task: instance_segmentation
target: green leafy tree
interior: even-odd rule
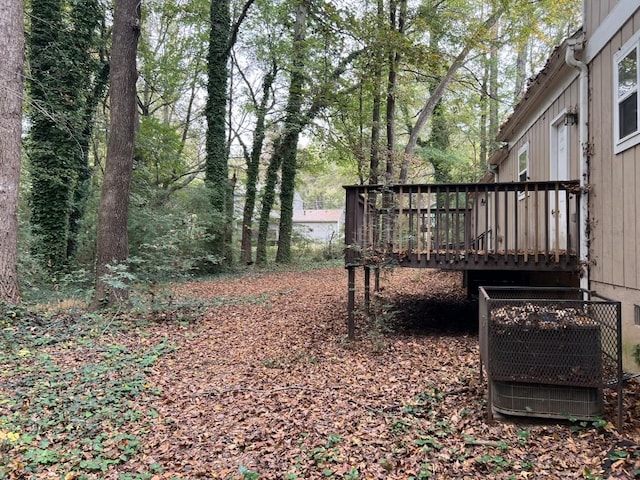
[[[292,47],[292,63],[287,105],[285,109],[284,134],[280,139],[275,151],[281,156],[282,176],[280,195],[281,216],[279,226],[278,247],[275,261],[285,263],[290,261],[291,251],[290,252],[291,242],[295,180],[297,165],[297,152],[299,135],[304,125],[300,121],[306,77],[304,70],[305,56],[305,31],[308,12],[304,2],[300,2],[296,11],[294,33]]]
[[[207,87],[207,102],[205,112],[207,122],[205,179],[210,193],[212,212],[215,223],[212,233],[215,239],[212,253],[224,258],[227,263],[232,262],[231,238],[232,236],[230,215],[233,211],[231,204],[233,200],[233,183],[229,180],[228,163],[229,149],[226,131],[228,96],[229,61],[231,50],[237,38],[238,29],[248,13],[253,0],[245,2],[241,12],[233,26],[231,25],[230,0],[212,0],[210,11],[210,26],[209,47],[207,61],[208,80]]]
[[[89,166],[89,150],[93,127],[93,116],[97,105],[104,93],[108,72],[104,56],[103,20],[104,12],[98,0],[83,0],[76,2],[57,0],[33,0],[31,4],[31,29],[29,37],[29,58],[30,72],[27,83],[31,100],[29,140],[27,146],[32,182],[31,197],[33,233],[36,239],[33,250],[44,259],[46,265],[53,270],[62,269],[75,249],[75,240],[87,195],[91,172]]]
[[[259,101],[247,82],[253,104],[255,108],[256,120],[253,136],[251,151],[246,153],[247,165],[245,196],[245,203],[243,209],[241,240],[241,251],[242,261],[246,263],[252,263],[253,216],[257,198],[257,185],[259,174],[260,161],[266,136],[267,128],[266,124],[272,88],[277,75],[278,67],[275,60],[271,62],[272,68],[265,75],[262,82],[262,95]]]
[[[213,253],[223,256],[225,252],[223,230],[225,221],[228,184],[228,157],[226,127],[227,109],[228,64],[230,51],[228,47],[231,29],[230,20],[230,0],[212,0],[210,14],[211,27],[209,41],[208,64],[208,78],[206,114],[207,124],[206,146],[207,158],[205,171],[206,175],[206,181],[210,194],[212,212],[218,221],[213,233],[217,239],[213,247]]]
[[[362,49],[350,50],[332,34],[354,21],[348,12],[335,9],[331,4],[311,5],[321,9],[310,11],[306,2],[293,2],[291,6],[296,13],[291,34],[291,55],[288,63],[289,81],[287,100],[282,128],[273,143],[273,151],[267,171],[267,178],[262,197],[262,208],[260,214],[256,260],[258,264],[266,262],[266,242],[270,216],[275,199],[274,192],[278,170],[282,172],[280,195],[281,204],[278,243],[276,262],[290,262],[291,232],[293,209],[293,196],[297,166],[297,152],[299,136],[322,112],[336,101],[343,77],[348,68],[363,53]],[[313,18],[314,24],[308,23]],[[345,89],[352,91],[351,86]]]
[[[190,0],[186,2],[149,0],[146,4],[143,21],[145,26],[140,39],[139,56],[138,103],[140,114],[140,126],[137,136],[134,181],[133,190],[145,198],[153,208],[163,206],[175,192],[186,187],[204,171],[204,164],[199,151],[202,130],[199,97],[206,82],[206,47],[208,36],[208,24],[206,17],[210,3],[203,0]]]

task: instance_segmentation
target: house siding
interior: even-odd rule
[[[584,25],[585,33],[589,36],[596,31],[598,27],[605,19],[617,4],[619,0],[584,0]]]
[[[519,134],[514,142],[509,144],[509,153],[507,159],[499,166],[498,181],[503,182],[518,181],[518,153],[522,147],[529,143],[529,166],[528,179],[532,181],[542,181],[550,179],[551,123],[565,111],[576,110],[578,102],[578,81],[574,80],[542,114],[535,123]],[[535,218],[529,210],[526,201],[523,199],[518,201],[519,215],[519,238],[518,243],[524,245],[527,241],[531,246],[535,242],[534,231]],[[578,179],[578,165],[580,153],[577,147],[578,141],[578,126],[569,126],[567,142],[569,159],[569,179]],[[572,220],[570,235],[577,235],[577,223]],[[546,212],[538,212],[537,224],[539,225]],[[498,243],[504,232],[500,232],[497,226]],[[511,237],[515,234],[515,229],[506,233]],[[538,232],[538,239],[542,240],[543,232]],[[508,208],[514,208],[513,201]],[[577,212],[570,212],[574,218]]]
[[[596,40],[586,48],[589,71],[589,256],[590,264],[589,288],[622,304],[624,367],[626,371],[640,371],[640,365],[634,361],[632,353],[635,345],[640,344],[640,326],[634,323],[634,306],[640,305],[640,208],[640,144],[614,154],[614,107],[613,60],[616,53],[640,28],[640,2],[624,4],[614,1],[585,0],[584,27],[588,43],[593,35]],[[520,111],[530,112],[513,118],[504,131],[508,137],[500,138],[509,141],[507,158],[499,166],[498,182],[518,181],[518,153],[523,145],[529,144],[529,179],[533,181],[550,179],[550,123],[564,111],[576,110],[579,105],[579,84],[574,71],[562,70],[553,81],[533,86],[543,90],[533,96],[535,104],[530,100]],[[568,129],[568,142],[570,165],[569,178],[578,179],[582,151],[579,138],[579,128],[577,124]],[[534,107],[545,103],[548,107]],[[609,30],[610,25],[616,25],[615,29]]]
[[[640,213],[640,196],[636,188],[640,175],[638,164],[640,153],[637,146],[615,155],[613,151],[613,56],[622,46],[640,27],[640,13],[636,13],[613,38],[590,64],[591,80],[591,97],[590,140],[591,148],[590,167],[591,201],[590,206],[591,228],[591,244],[590,253],[592,262],[591,281],[597,284],[606,284],[635,289],[640,289],[640,249],[637,242],[640,225],[637,218]]]
[[[634,324],[634,305],[640,305],[640,245],[638,241],[640,233],[640,193],[637,186],[640,182],[640,146],[632,147],[618,154],[614,154],[614,109],[613,60],[615,53],[640,29],[640,12],[636,12],[599,52],[589,64],[590,76],[590,179],[590,288],[603,295],[622,302],[624,365],[627,370],[638,370],[640,366],[636,364],[631,355],[634,344],[640,343],[640,327]],[[595,10],[587,13],[586,17],[594,26],[602,20],[605,7],[613,8],[613,2],[603,2],[599,16],[595,17]]]

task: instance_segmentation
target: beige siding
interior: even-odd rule
[[[640,165],[636,164],[635,177],[635,184],[634,188],[635,194],[635,205],[640,206],[640,189],[637,185],[640,185]],[[640,285],[640,241],[636,241],[635,271],[636,277],[636,285]],[[635,239],[640,239],[640,222],[636,217],[635,224]],[[638,206],[638,214],[640,214],[640,208]],[[640,158],[636,160],[640,162]],[[638,303],[640,306],[640,298]]]
[[[618,0],[585,0],[584,25],[587,36],[591,35],[608,15],[618,2]]]
[[[510,147],[509,158],[500,165],[499,178],[500,182],[517,181],[518,171],[517,157],[519,149],[529,142],[529,179],[533,181],[541,181],[548,180],[550,176],[550,134],[551,122],[564,110],[578,109],[578,89],[577,82],[573,82],[546,111],[539,120],[535,123]],[[569,128],[568,132],[569,136],[568,141],[570,164],[570,177],[575,179],[578,175],[579,150],[576,146],[578,141],[578,129],[577,125]]]
[[[590,141],[592,154],[590,158],[590,212],[591,228],[590,257],[592,264],[590,272],[591,288],[622,303],[624,366],[626,370],[636,370],[640,368],[632,359],[631,352],[634,345],[640,343],[640,327],[633,325],[634,305],[640,305],[640,223],[640,193],[638,187],[640,183],[640,146],[633,147],[617,155],[613,152],[613,95],[613,56],[640,27],[640,13],[636,13],[590,63]]]
[[[638,243],[640,204],[637,188],[640,153],[637,146],[617,155],[613,154],[613,87],[612,83],[613,67],[613,55],[640,27],[640,14],[636,14],[590,64],[591,80],[591,121],[590,142],[592,146],[590,181],[592,188],[590,211],[592,221],[591,248],[590,253],[594,264],[591,270],[591,278],[594,282],[636,289],[640,288],[640,250]]]
[[[518,152],[524,145],[529,144],[529,181],[542,181],[549,180],[550,176],[551,122],[559,116],[564,110],[576,110],[578,102],[578,84],[575,80],[542,115],[539,120],[526,130],[516,142],[510,146],[509,156],[500,166],[498,181],[503,182],[518,181]],[[542,247],[541,242],[545,232],[535,231],[534,225],[544,225],[543,220],[547,212],[539,210],[535,211],[532,203],[523,198],[518,200],[514,199],[509,203],[508,207],[511,211],[518,206],[518,245],[530,248],[537,246]],[[578,163],[580,155],[578,144],[578,125],[568,127],[568,135],[567,144],[569,151],[569,179],[578,179],[579,168]],[[500,247],[505,248],[504,244],[500,245],[500,240],[504,243],[505,237],[512,240],[515,236],[515,228],[508,232],[501,231],[500,221],[496,227]],[[577,234],[577,222],[572,222],[570,234],[575,238]]]
[[[591,275],[610,282],[612,277],[611,244],[611,235],[601,236],[596,242],[597,232],[602,231],[606,232],[611,230],[611,217],[604,214],[604,205],[611,205],[611,190],[592,189],[590,193],[590,210],[591,238],[590,255],[592,260]],[[612,144],[612,112],[611,108],[604,109],[602,104],[604,92],[611,91],[611,74],[603,74],[602,63],[602,58],[611,56],[611,46],[606,46],[602,53],[590,66],[590,87],[591,95],[590,144],[594,146],[603,143]],[[590,183],[594,182],[596,178],[601,182],[610,183],[611,172],[596,155],[595,148],[590,160]]]

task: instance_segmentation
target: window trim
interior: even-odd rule
[[[612,88],[613,92],[613,146],[614,154],[620,153],[640,143],[640,31],[632,36],[616,53],[613,58],[613,83]],[[636,57],[636,84],[635,88],[636,98],[636,104],[637,126],[635,131],[622,138],[620,136],[620,111],[621,99],[618,95],[619,85],[619,65],[623,59],[627,58],[635,49]],[[629,98],[633,93],[621,97],[623,101]]]
[[[527,141],[518,149],[516,161],[517,168],[516,169],[516,182],[522,182],[521,178],[523,173],[525,176],[525,181],[528,181],[530,178],[529,174],[530,164],[530,153],[529,142]],[[520,159],[523,154],[527,155],[526,156],[526,167],[521,170],[520,167]],[[518,195],[518,199],[523,199],[525,195],[525,191],[521,191]]]

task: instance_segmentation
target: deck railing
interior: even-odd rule
[[[579,181],[548,181],[542,182],[474,184],[443,184],[367,185],[346,187],[345,258],[347,265],[357,265],[396,262],[410,266],[417,266],[459,269],[496,267],[553,268],[569,269],[575,267],[579,231],[577,219],[579,208]]]

